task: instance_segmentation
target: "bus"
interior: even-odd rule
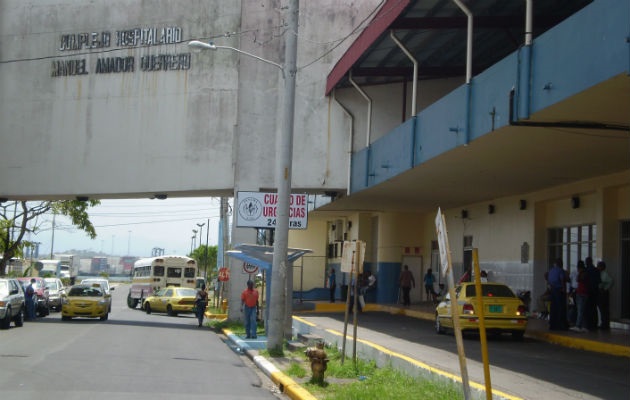
[[[159,289],[169,286],[188,287],[195,288],[198,271],[197,264],[194,259],[184,256],[170,255],[172,256],[162,256],[140,259],[134,262],[131,285],[127,300],[128,307],[134,309],[147,297]]]

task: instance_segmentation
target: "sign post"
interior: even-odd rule
[[[449,289],[451,316],[453,321],[454,331],[458,352],[461,373],[465,400],[470,400],[470,388],[462,335],[459,318],[459,306],[455,291],[455,287],[452,268],[451,256],[446,227],[445,219],[439,207],[435,222],[440,254],[441,268],[442,276],[447,275]]]

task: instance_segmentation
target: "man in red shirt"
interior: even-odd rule
[[[254,287],[254,282],[250,280],[247,283],[247,289],[244,290],[241,295],[241,313],[245,308],[245,317],[246,339],[257,338],[257,324],[256,320],[259,295],[258,291]]]

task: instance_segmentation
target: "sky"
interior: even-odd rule
[[[51,244],[53,244],[53,253],[63,253],[72,250],[89,250],[105,253],[110,256],[122,256],[129,255],[139,257],[150,257],[153,248],[163,248],[165,254],[188,255],[193,244],[193,229],[197,231],[194,248],[199,245],[200,228],[196,224],[204,224],[201,228],[202,244],[206,244],[206,234],[210,246],[218,244],[220,209],[220,197],[206,198],[168,198],[164,200],[152,199],[102,200],[100,205],[88,209],[90,219],[96,230],[97,236],[93,241],[83,232],[73,227],[68,219],[62,216],[56,216],[53,243],[52,226],[52,215],[46,217],[38,234],[32,236],[30,240],[41,243],[39,248],[40,258],[51,253]]]

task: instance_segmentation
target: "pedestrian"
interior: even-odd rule
[[[486,271],[484,270],[483,269],[480,273],[480,282],[485,283],[489,282],[488,281],[488,275]]]
[[[208,293],[204,282],[201,287],[197,292],[195,300],[196,314],[198,321],[198,327],[201,327],[203,322],[204,316],[208,301]]]
[[[609,292],[613,284],[613,280],[609,273],[606,270],[606,266],[605,262],[600,260],[597,265],[600,275],[600,280],[597,304],[598,305],[601,321],[599,328],[603,330],[610,330],[610,313],[609,308],[610,296]]]
[[[435,304],[436,300],[436,294],[434,288],[435,278],[432,272],[432,268],[429,268],[425,274],[423,279],[425,291],[427,298],[427,300],[432,300]]]
[[[402,290],[403,294],[403,306],[410,306],[410,291],[412,287],[415,288],[415,280],[413,274],[409,270],[408,265],[404,265],[403,270],[400,277],[400,286]]]
[[[247,288],[241,293],[241,312],[244,312],[245,321],[246,339],[253,339],[257,338],[257,310],[259,297],[259,293],[254,287],[254,282],[250,280],[247,283]]]
[[[27,314],[27,320],[35,320],[36,316],[35,309],[35,296],[34,285],[36,281],[33,277],[28,285],[25,290],[25,303]]]
[[[325,288],[326,286],[329,288],[330,294],[330,302],[333,303],[335,302],[336,279],[336,273],[334,268],[331,268],[327,279],[325,282]]]
[[[586,266],[588,297],[585,310],[586,328],[590,331],[596,331],[598,326],[598,311],[597,313],[598,296],[600,281],[600,272],[595,266],[591,257],[587,257],[585,260]]]
[[[563,261],[559,258],[554,261],[552,268],[548,271],[548,280],[551,296],[551,300],[549,322],[549,330],[567,330],[566,303],[566,275],[563,269]]]
[[[376,277],[370,271],[366,271],[362,276],[364,277],[362,281],[361,290],[361,295],[364,295],[369,291],[373,290],[376,286]]]
[[[363,279],[363,274],[359,274],[358,277],[352,276],[349,289],[350,293],[350,302],[348,306],[349,313],[354,313],[355,291],[355,286],[357,281],[362,283]],[[358,285],[357,288],[358,292],[357,301],[357,307],[359,312],[363,312],[362,299],[364,303],[363,293],[362,295],[363,288]]]
[[[584,261],[580,260],[577,265],[577,272],[575,282],[571,284],[576,286],[574,291],[576,307],[577,312],[575,325],[570,329],[577,332],[586,332],[584,313],[588,296],[587,277],[585,265]]]

